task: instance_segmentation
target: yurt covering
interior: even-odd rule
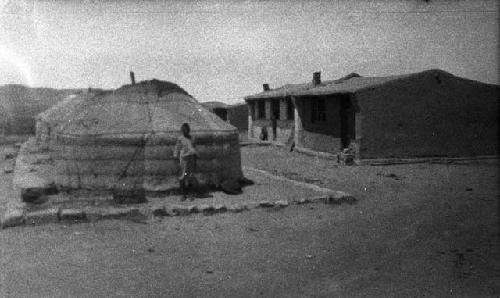
[[[155,80],[151,80],[132,85],[125,85],[115,91],[89,97],[79,112],[72,116],[73,121],[64,123],[57,135],[55,165],[57,172],[56,182],[61,186],[71,188],[110,189],[128,189],[165,190],[177,187],[179,174],[178,161],[172,154],[183,122],[190,125],[195,147],[198,153],[196,177],[200,183],[217,184],[229,179],[242,177],[240,152],[237,129],[207,110],[184,90],[173,83]]]
[[[74,94],[68,96],[57,104],[37,115],[36,120],[36,141],[39,148],[44,150],[51,149],[55,141],[56,131],[61,125],[71,120],[72,115],[81,108],[82,103],[87,95],[79,94]]]
[[[3,138],[8,132],[7,133],[7,129],[9,122],[9,118],[10,118],[7,112],[3,106],[0,106],[0,138]]]

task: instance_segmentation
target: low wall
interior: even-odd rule
[[[294,120],[277,120],[276,136],[275,140],[273,134],[272,124],[270,120],[256,120],[253,124],[252,130],[254,139],[259,139],[259,137],[263,127],[267,127],[268,137],[268,141],[275,141],[279,143],[286,144],[289,140],[291,136],[293,139],[293,135]]]
[[[326,152],[336,154],[341,150],[341,139],[330,135],[303,130],[302,134],[300,147],[322,152]]]

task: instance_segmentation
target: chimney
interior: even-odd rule
[[[135,85],[135,77],[134,72],[131,71],[130,74],[131,84],[134,85]]]
[[[313,78],[312,82],[314,86],[321,84],[321,72],[314,72],[313,74]]]
[[[263,91],[270,91],[270,89],[269,84],[263,84]]]

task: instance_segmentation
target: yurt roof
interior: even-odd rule
[[[74,115],[73,120],[64,124],[61,133],[65,135],[120,135],[171,132],[178,132],[182,123],[188,123],[193,132],[201,131],[234,131],[236,128],[222,120],[214,114],[210,112],[178,85],[170,82],[155,80],[150,80],[131,85],[125,85],[112,92],[94,96],[86,100],[84,108]]]
[[[7,122],[10,117],[7,111],[4,107],[0,105],[0,122]]]
[[[55,105],[41,113],[37,115],[37,119],[48,122],[58,122],[67,120],[70,116],[72,112],[80,106],[84,100],[84,96],[82,95],[73,94],[68,96]]]
[[[224,108],[228,108],[230,106],[222,102],[216,101],[210,101],[208,102],[202,102],[202,105],[207,108],[210,109]]]

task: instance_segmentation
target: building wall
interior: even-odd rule
[[[255,139],[259,139],[259,137],[263,128],[266,127],[269,141],[274,141],[278,143],[285,144],[289,143],[293,137],[294,119],[287,119],[286,109],[284,110],[285,114],[283,116],[283,110],[282,103],[281,99],[272,99],[280,101],[280,115],[279,120],[277,120],[276,138],[274,138],[273,134],[271,118],[271,99],[262,99],[253,101],[254,102],[255,112],[252,119],[252,124],[250,128],[249,137]],[[257,119],[258,111],[258,101],[265,101],[266,119]]]
[[[317,151],[333,153],[338,153],[341,149],[341,144],[340,109],[340,99],[336,96],[329,97],[324,97],[325,103],[325,110],[326,116],[325,121],[318,121],[313,123],[311,120],[312,109],[310,103],[318,98],[310,97],[306,97],[300,98],[300,102],[299,115],[302,121],[303,130],[300,134],[299,147],[301,147]]]
[[[245,104],[242,104],[238,105],[230,106],[227,111],[227,118],[229,123],[236,127],[241,131],[242,130],[247,130],[248,128],[248,106]]]
[[[484,155],[498,155],[498,103],[499,87],[457,78],[444,74],[423,76],[411,80],[400,80],[369,90],[365,90],[356,94],[356,101],[361,114],[362,136],[359,140],[359,153],[361,158],[421,157],[428,156],[446,156],[450,157]]]

